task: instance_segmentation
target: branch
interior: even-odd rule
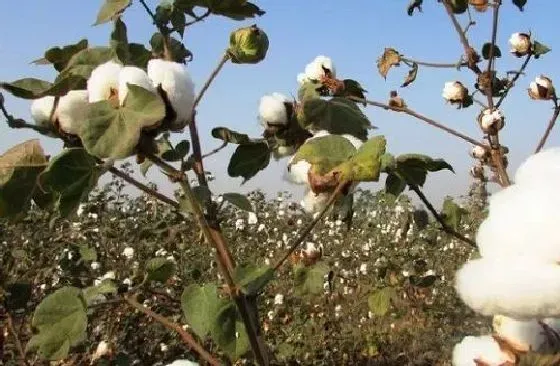
[[[22,364],[28,366],[29,364],[26,359],[25,356],[25,352],[21,342],[19,338],[19,336],[13,324],[13,320],[10,313],[6,311],[6,323],[8,330],[11,334],[14,339],[15,344],[21,360]]]
[[[173,61],[173,56],[171,50],[169,36],[169,29],[164,25],[158,22],[156,16],[146,3],[145,0],[139,0],[142,5],[148,14],[152,19],[154,24],[163,36],[164,59],[169,61]]]
[[[447,0],[443,0],[443,3],[446,10],[459,37],[464,49],[465,55],[467,59],[467,65],[471,70],[477,74],[481,73],[480,69],[477,65],[476,53],[470,45],[468,40],[466,36],[466,31],[463,30],[456,17],[451,6]]]
[[[553,101],[555,105],[554,112],[549,122],[544,134],[540,140],[535,151],[535,154],[540,152],[546,143],[547,140],[551,132],[555,125],[557,119],[560,114],[560,107],[558,103],[558,99],[555,98]]]
[[[501,0],[496,0],[496,4],[493,8],[493,18],[491,40],[491,44],[489,52],[489,57],[488,61],[487,72],[490,77],[490,86],[486,92],[488,99],[488,105],[490,109],[494,108],[493,94],[493,90],[494,78],[492,77],[494,69],[494,62],[495,60],[494,53],[496,45],[497,34],[499,17],[499,11],[501,3]]]
[[[432,119],[424,116],[412,110],[407,107],[399,107],[391,106],[387,104],[379,102],[356,97],[350,97],[352,100],[388,110],[394,110],[392,111],[402,112],[423,121],[432,126],[442,130],[452,135],[462,139],[474,145],[479,146],[486,148],[487,146],[473,138],[455,130],[448,127]]]
[[[436,63],[420,61],[405,57],[400,56],[401,61],[412,64],[414,63],[418,65],[427,67],[436,68],[450,68],[459,69],[464,66],[468,66],[468,63],[461,60],[459,62],[455,63]]]
[[[441,226],[443,231],[468,244],[474,248],[477,248],[476,242],[464,236],[453,229],[446,224],[441,216],[429,201],[427,198],[419,188],[418,186],[414,185],[409,185],[410,189],[414,191],[426,206],[428,210],[429,210],[436,220]]]
[[[198,22],[202,21],[206,18],[211,15],[211,9],[208,9],[205,13],[200,16],[195,16],[193,20],[189,22],[185,23],[185,27],[191,26],[192,25]]]
[[[502,95],[496,104],[496,108],[499,108],[509,92],[513,87],[518,79],[524,72],[530,61],[532,56],[534,56],[530,52],[525,59],[521,67],[518,71],[516,71],[514,76],[511,81],[510,81],[508,86],[504,91]]]
[[[346,186],[347,182],[343,181],[338,184],[336,188],[329,198],[326,205],[312,221],[309,225],[307,225],[290,246],[290,249],[286,253],[277,263],[274,268],[276,272],[292,254],[301,244],[305,239],[311,232],[318,223],[324,216],[328,210],[334,203],[336,199],[343,189]]]
[[[196,108],[213,81],[219,73],[225,64],[230,60],[230,56],[228,52],[225,52],[218,64],[212,72],[203,86],[200,92],[196,98],[193,107],[193,113]]]
[[[179,334],[184,344],[190,347],[194,351],[199,354],[202,359],[212,365],[220,366],[221,362],[203,348],[203,346],[198,343],[191,334],[184,330],[181,325],[173,322],[149,309],[138,302],[135,297],[126,297],[126,301],[130,306],[144,314],[155,321],[161,324],[168,329],[173,331]]]
[[[206,158],[217,153],[223,149],[228,145],[228,142],[226,141],[224,141],[220,146],[207,153],[203,155],[202,154],[202,159]]]

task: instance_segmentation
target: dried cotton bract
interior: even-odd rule
[[[114,61],[110,61],[96,67],[92,72],[87,84],[87,89],[89,97],[89,102],[93,103],[109,99],[118,93],[119,81],[119,75],[123,67],[122,65]]]
[[[491,336],[487,335],[478,337],[468,336],[464,338],[461,342],[454,347],[453,354],[453,358],[452,362],[454,366],[476,366],[477,364],[475,360],[491,366],[499,366],[507,362],[512,362],[514,361],[511,356],[501,350],[499,345]]]

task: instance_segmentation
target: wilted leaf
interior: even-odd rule
[[[237,266],[234,271],[233,275],[235,284],[247,295],[256,295],[274,278],[274,269],[269,266],[258,266],[254,264],[248,264],[241,266]]]
[[[242,321],[239,320],[236,307],[234,303],[228,302],[220,308],[215,318],[210,331],[212,340],[227,354],[230,359],[236,360],[244,355],[251,349],[245,327]]]
[[[267,167],[270,161],[271,151],[266,143],[252,143],[250,144],[239,145],[236,149],[230,160],[228,167],[228,174],[232,177],[244,177],[244,183],[256,175],[260,171]]]
[[[87,198],[90,192],[96,185],[101,172],[97,167],[95,158],[90,155],[82,148],[71,148],[65,150],[50,161],[46,169],[39,177],[40,189],[45,192],[52,193],[55,201],[55,206],[59,211],[62,217],[66,217],[74,212],[78,207],[81,201]]]
[[[219,311],[228,301],[218,298],[218,293],[216,285],[212,284],[207,284],[203,286],[192,284],[184,289],[181,298],[181,307],[184,315],[188,323],[196,334],[201,338],[205,338],[206,335],[210,333],[212,326],[215,321]]]
[[[30,205],[31,199],[36,188],[36,183],[37,177],[45,168],[48,163],[38,139],[32,139],[17,145],[13,147],[0,156],[0,217],[17,218],[26,212]]]
[[[527,0],[512,0],[513,4],[517,6],[521,12],[522,10],[523,12],[525,6],[527,2]]]
[[[448,0],[451,7],[453,11],[453,13],[457,14],[461,14],[465,12],[467,10],[468,6],[468,0]]]
[[[387,314],[390,308],[392,299],[396,294],[396,290],[392,287],[384,287],[386,288],[379,289],[373,292],[368,298],[368,305],[369,309],[374,315],[379,316],[383,316]]]
[[[136,85],[128,84],[129,91],[123,107],[114,108],[109,101],[101,101],[90,105],[88,116],[79,134],[86,150],[91,154],[99,158],[123,159],[132,155],[139,141],[142,129],[154,126],[165,117],[165,105],[160,96]]]
[[[329,135],[311,139],[299,148],[291,161],[291,165],[303,160],[311,164],[314,173],[322,175],[327,173],[340,164],[351,158],[356,152],[356,148],[345,138],[339,135]]]
[[[551,49],[547,46],[537,41],[534,41],[532,47],[533,54],[535,55],[535,58],[539,58],[540,56],[545,54],[551,51]]]
[[[422,7],[423,0],[411,0],[411,1],[407,8],[407,14],[410,16],[412,16],[414,12],[415,9],[418,9],[419,12],[422,12]]]
[[[149,260],[146,264],[146,270],[148,279],[154,281],[165,282],[174,274],[175,270],[175,263],[172,261],[165,258],[154,258]]]
[[[88,43],[87,39],[84,39],[75,44],[65,46],[61,47],[55,47],[51,48],[44,53],[44,58],[33,62],[39,64],[52,64],[56,71],[62,71],[66,66],[69,61],[74,54],[87,48],[88,47]]]
[[[98,13],[96,21],[93,25],[98,25],[114,20],[122,14],[126,8],[130,6],[133,0],[106,0],[102,7]]]
[[[410,68],[408,73],[403,84],[402,83],[401,87],[406,87],[412,83],[413,82],[414,82],[417,76],[418,69],[418,65],[417,63],[413,63],[411,68]]]
[[[320,262],[310,266],[303,266],[299,265],[294,268],[295,284],[295,294],[299,296],[308,295],[315,295],[321,293],[323,290],[323,285],[325,281],[325,275],[329,272],[329,268],[327,264]]]
[[[81,290],[73,287],[63,287],[45,298],[38,306],[35,310],[32,321],[32,326],[39,331],[33,336],[27,345],[27,350],[32,351],[37,350],[39,355],[43,358],[50,360],[57,360],[65,358],[68,354],[70,347],[77,345],[85,340],[87,324],[86,305]]]
[[[386,140],[384,136],[376,136],[364,143],[351,158],[335,168],[334,171],[339,174],[340,180],[349,182],[370,181],[378,181],[381,169],[381,156],[385,153],[386,145]]]
[[[395,49],[391,48],[385,48],[384,52],[381,57],[377,60],[377,64],[378,70],[382,77],[386,79],[386,77],[391,67],[400,65],[400,55]]]
[[[217,127],[212,129],[211,134],[214,138],[220,139],[224,141],[224,142],[238,144],[240,145],[250,143],[251,141],[248,135],[239,133],[235,131],[229,129],[225,127]]]
[[[485,43],[482,48],[482,52],[481,52],[484,59],[487,60],[490,58],[490,52],[492,48],[492,43]],[[499,58],[502,56],[500,48],[496,45],[494,45],[494,49],[493,54],[494,58]]]
[[[444,201],[443,206],[442,213],[442,218],[447,225],[455,230],[459,229],[462,218],[467,212],[452,200],[454,199],[447,197]]]
[[[244,195],[237,193],[226,193],[222,195],[223,199],[243,210],[251,212],[255,212],[250,202],[245,195]]]

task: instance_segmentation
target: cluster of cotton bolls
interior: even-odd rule
[[[546,345],[548,339],[544,324],[556,332],[560,327],[560,310],[560,236],[556,230],[560,219],[560,195],[557,190],[560,183],[560,148],[553,148],[534,155],[527,159],[518,169],[515,176],[515,184],[493,195],[489,203],[489,214],[478,230],[477,239],[481,258],[469,261],[456,274],[456,288],[462,300],[477,313],[494,316],[494,332],[515,350],[528,351],[537,351]],[[492,336],[467,337],[455,347],[453,361],[455,365],[475,365],[474,360],[478,359],[490,365],[498,365],[510,360],[511,354],[502,350]]]
[[[120,106],[125,105],[127,96],[129,92],[129,84],[141,87],[153,93],[159,93],[168,103],[173,111],[173,116],[166,116],[169,120],[169,130],[178,131],[184,128],[192,118],[192,112],[195,96],[194,84],[184,65],[160,59],[153,59],[148,62],[147,71],[137,67],[123,65],[116,61],[109,61],[100,65],[93,70],[87,82],[87,90],[73,90],[60,98],[55,106],[55,97],[49,96],[34,100],[31,106],[31,114],[37,125],[48,128],[54,125],[60,132],[71,135],[79,135],[81,127],[88,114],[88,104],[108,100]],[[162,121],[153,121],[154,125]]]

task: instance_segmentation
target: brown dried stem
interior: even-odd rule
[[[548,124],[544,134],[541,139],[540,139],[536,149],[535,148],[535,153],[539,153],[543,148],[551,132],[555,125],[557,119],[560,114],[560,108],[557,97],[553,99],[554,105],[555,105],[553,114]]]

